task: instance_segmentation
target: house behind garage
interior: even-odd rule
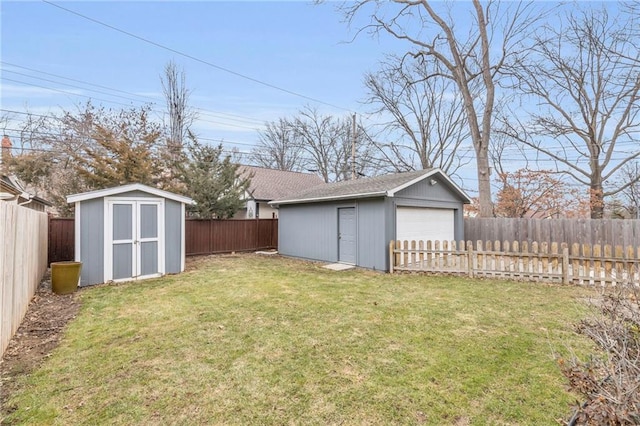
[[[313,187],[324,184],[324,182],[317,174],[278,170],[261,167],[241,165],[239,169],[240,176],[250,178],[250,184],[245,197],[246,205],[234,215],[233,219],[251,219],[255,218],[264,219],[269,219],[277,217],[278,210],[269,205],[270,201],[288,197],[292,194],[307,190]]]
[[[279,208],[279,252],[283,255],[327,262],[340,262],[376,270],[389,271],[388,243],[392,240],[464,240],[463,205],[471,202],[470,198],[448,177],[439,168],[419,171],[393,174],[321,185],[286,199],[272,201],[271,205]]]

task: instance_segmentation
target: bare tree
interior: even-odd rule
[[[317,109],[307,106],[301,110],[299,114],[291,122],[297,146],[301,148],[308,162],[309,169],[318,172],[325,182],[348,180],[352,177],[353,166],[352,149],[355,137],[356,157],[355,171],[357,175],[366,175],[372,173],[370,160],[371,156],[370,140],[361,125],[356,127],[357,135],[353,134],[352,121],[348,118],[339,118],[329,115],[322,115]]]
[[[525,168],[510,172],[501,172],[496,174],[501,188],[497,192],[495,208],[497,217],[541,218],[585,217],[587,209],[580,208],[587,203],[581,203],[581,194],[562,180],[558,173],[551,170],[530,170]]]
[[[574,179],[590,189],[591,218],[603,218],[604,199],[626,189],[637,182],[639,175],[621,185],[607,189],[606,184],[627,164],[640,157],[637,141],[640,134],[640,49],[624,22],[610,17],[605,9],[597,10],[589,9],[585,11],[570,10],[566,15],[563,26],[546,25],[536,37],[535,54],[521,62],[518,72],[519,88],[527,98],[523,104],[531,104],[536,106],[528,111],[524,106],[505,123],[506,133],[526,146],[534,149],[555,161]],[[526,111],[526,119],[518,119]]]
[[[196,117],[195,112],[189,107],[188,102],[191,91],[186,88],[186,79],[184,71],[179,69],[177,65],[174,61],[170,61],[165,66],[164,73],[161,77],[161,81],[165,98],[169,120],[169,138],[168,145],[171,155],[176,159],[182,151],[183,142],[187,135],[190,127]]]
[[[368,102],[376,107],[374,113],[389,117],[389,121],[383,124],[383,133],[375,138],[382,140],[376,144],[385,159],[397,170],[410,170],[437,167],[450,174],[454,174],[465,162],[465,156],[461,149],[469,134],[462,101],[451,81],[441,78],[425,78],[433,71],[426,68],[424,61],[405,60],[392,55],[377,73],[368,73],[365,78],[365,84],[369,93]]]
[[[307,161],[303,156],[304,152],[301,146],[296,143],[293,125],[287,119],[281,118],[279,120],[266,123],[264,131],[259,131],[259,142],[257,147],[252,150],[250,158],[255,164],[265,167],[270,168],[287,171],[300,171],[305,170]]]
[[[529,5],[494,1],[482,2],[478,0],[472,0],[471,26],[456,26],[456,18],[461,12],[454,13],[450,8],[452,3],[437,3],[438,11],[434,6],[437,2],[414,0],[396,0],[391,3],[364,0],[342,6],[347,18],[351,22],[354,16],[371,5],[372,23],[368,28],[375,32],[385,32],[400,40],[406,41],[413,48],[408,54],[418,58],[435,61],[439,66],[439,71],[428,77],[446,78],[453,82],[462,98],[469,131],[476,155],[480,216],[488,217],[493,215],[489,159],[489,149],[496,96],[496,84],[512,56],[516,54],[517,46],[526,38],[533,20],[540,18],[531,14]]]
[[[120,110],[112,110],[94,106],[89,102],[78,106],[78,111],[66,111],[61,115],[40,116],[46,120],[36,122],[47,127],[33,128],[34,121],[26,120],[21,136],[25,145],[24,153],[12,157],[11,168],[13,172],[40,195],[52,202],[60,215],[73,215],[73,208],[66,203],[66,196],[70,194],[135,181],[164,186],[160,150],[161,126],[149,120],[150,106]]]
[[[629,185],[617,195],[617,199],[612,203],[608,203],[611,209],[620,213],[617,216],[624,218],[640,219],[640,162],[635,162],[632,164],[627,164],[623,167],[618,175],[618,185],[623,186],[628,182],[635,182],[631,185]]]

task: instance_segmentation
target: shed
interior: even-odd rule
[[[157,277],[165,274],[183,272],[185,265],[185,204],[194,202],[190,198],[140,184],[131,184],[118,187],[71,195],[67,197],[67,202],[75,204],[75,260],[83,263],[80,285],[84,286],[112,281],[123,281]]]
[[[284,255],[328,262],[339,262],[377,270],[389,271],[388,243],[392,240],[464,240],[463,205],[471,202],[470,197],[439,169],[429,169],[420,171],[392,174],[322,185],[300,193],[288,199],[276,200],[270,204],[279,207],[279,252]]]

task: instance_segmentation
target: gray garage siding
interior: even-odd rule
[[[337,240],[337,228],[338,224],[337,213],[337,203],[315,203],[311,204],[282,206],[279,210],[279,221],[278,250],[282,255],[332,262],[337,262],[338,251]],[[340,207],[352,207],[353,204],[347,205],[341,204]]]
[[[388,232],[385,225],[386,203],[381,199],[360,200],[350,203],[343,203],[333,202],[298,205],[282,205],[279,210],[279,245],[278,250],[282,255],[331,262],[338,262],[338,208],[347,207],[356,207],[356,222],[357,236],[356,251],[356,265],[377,270],[388,270],[387,250],[383,249],[388,243]]]
[[[385,220],[385,205],[384,201],[381,197],[380,199],[364,200],[359,200],[356,205],[357,229],[357,265],[363,267],[378,270],[388,270],[387,265],[388,261],[386,257],[384,247],[389,243],[386,239]]]
[[[407,188],[400,190],[394,196],[397,198],[410,198],[426,200],[462,203],[461,199],[457,198],[445,180],[437,177],[432,179],[438,182],[434,185],[430,185],[431,178],[423,180]]]

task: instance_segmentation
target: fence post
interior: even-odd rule
[[[389,244],[389,260],[390,264],[389,269],[389,273],[392,274],[394,273],[394,249],[395,247],[394,242],[392,239]]]
[[[473,245],[470,240],[467,243],[467,254],[468,258],[467,262],[468,268],[468,276],[473,279],[474,275],[473,254]]]
[[[562,250],[562,264],[563,284],[567,286],[570,282],[569,277],[569,251],[568,247],[564,246]]]

